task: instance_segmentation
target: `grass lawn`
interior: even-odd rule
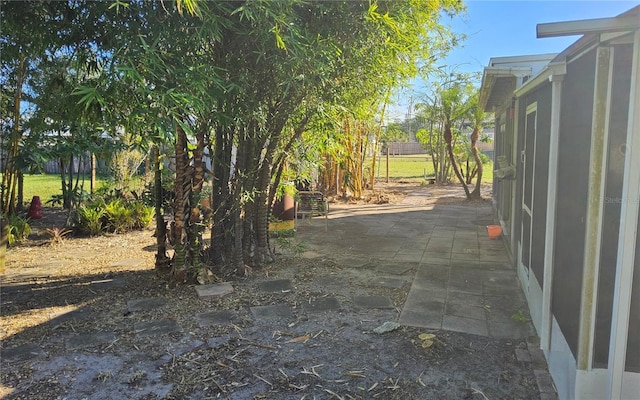
[[[32,175],[26,174],[24,177],[24,202],[30,202],[33,196],[39,196],[43,205],[55,195],[58,195],[62,193],[60,176],[56,174],[36,174]],[[90,178],[87,177],[84,183],[84,189],[88,192],[90,188]],[[106,182],[108,181],[103,178],[97,178],[96,183],[98,188]]]
[[[434,176],[432,163],[427,155],[420,155],[393,156],[389,158],[389,175],[391,179],[420,182],[424,179],[425,173],[427,177]],[[43,204],[50,200],[54,195],[61,194],[61,187],[60,176],[56,174],[35,174],[35,175],[24,175],[24,198],[25,202],[30,202],[33,196],[39,196]],[[386,157],[382,156],[377,159],[376,164],[376,178],[381,179],[386,179]],[[493,177],[493,162],[484,165],[483,182],[491,183]],[[98,177],[97,182],[98,188],[107,183],[107,179]],[[85,190],[89,191],[90,182],[87,176],[84,185]],[[371,160],[368,160],[366,166],[371,167]],[[453,181],[456,181],[455,176]]]
[[[421,181],[426,174],[427,177],[434,176],[433,165],[430,160],[430,157],[424,154],[419,155],[389,156],[389,175],[390,179],[398,180]],[[376,161],[376,178],[381,179],[386,179],[386,156],[381,156]],[[483,182],[491,182],[493,179],[493,161],[484,165],[483,174]],[[371,166],[371,160],[369,160],[367,165]],[[455,176],[452,180],[456,181]]]

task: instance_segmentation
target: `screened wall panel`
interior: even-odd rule
[[[567,73],[563,82],[563,94],[561,104],[558,171],[557,204],[555,234],[554,271],[552,297],[552,311],[572,352],[576,355],[580,317],[581,295],[584,254],[586,213],[588,189],[588,178],[592,121],[591,120],[594,94],[595,49],[567,65]]]
[[[609,136],[609,142],[607,148],[607,169],[605,177],[605,186],[602,233],[598,286],[593,365],[595,367],[606,368],[608,362],[614,288],[622,199],[622,192],[625,156],[624,146],[626,142],[631,73],[632,45],[615,46],[612,79]]]
[[[544,260],[548,187],[551,115],[551,85],[547,84],[537,91],[531,94],[531,101],[537,101],[537,126],[536,137],[535,170],[533,188],[533,200],[531,236],[531,256],[530,267],[541,287],[542,286],[544,271]]]

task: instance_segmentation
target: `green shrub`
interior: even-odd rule
[[[16,215],[11,215],[8,219],[8,242],[9,246],[22,242],[31,232],[31,227],[28,222],[30,221],[26,218],[22,218]]]
[[[105,228],[105,218],[106,213],[103,204],[94,204],[80,207],[76,213],[76,228],[82,233],[94,236],[102,234],[102,233]]]
[[[134,221],[132,215],[132,211],[123,201],[118,199],[119,200],[114,200],[106,204],[105,208],[105,212],[108,218],[108,230],[118,233],[123,233],[130,229],[134,226]]]
[[[155,208],[151,206],[146,205],[141,201],[136,201],[129,204],[132,214],[133,224],[133,228],[140,229],[144,229],[150,226],[154,220],[155,212]]]
[[[151,225],[155,216],[155,211],[154,207],[147,206],[141,201],[128,201],[121,199],[115,199],[107,202],[103,200],[97,200],[87,204],[79,208],[76,213],[76,229],[82,233],[92,235],[99,235],[106,231],[109,232],[122,233],[134,229],[145,229]]]

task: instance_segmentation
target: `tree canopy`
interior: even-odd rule
[[[158,253],[158,266],[170,268],[174,280],[194,278],[206,263],[221,273],[247,271],[247,265],[258,265],[273,260],[267,233],[270,206],[292,154],[303,154],[309,147],[330,149],[329,142],[344,144],[345,121],[375,121],[392,88],[403,84],[455,46],[457,38],[440,20],[463,10],[460,0],[333,1],[282,0],[278,1],[199,1],[157,2],[116,0],[97,2],[68,0],[59,2],[31,2],[23,14],[23,3],[3,2],[0,11],[4,27],[2,32],[3,108],[3,120],[14,130],[3,132],[3,151],[14,151],[4,143],[22,142],[27,131],[21,124],[29,122],[29,136],[53,130],[68,130],[88,144],[81,149],[89,149],[97,132],[123,130],[137,137],[139,145],[158,148],[173,147],[175,171],[172,230],[169,234],[176,250],[173,260]],[[212,226],[211,245],[205,250],[201,236],[210,213]],[[20,92],[28,94],[31,111],[27,117],[21,111]],[[200,201],[210,195],[202,190],[206,181],[212,192],[209,206]],[[207,154],[211,162],[210,171],[205,165]],[[308,151],[319,156],[324,151]]]

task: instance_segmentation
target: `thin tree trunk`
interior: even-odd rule
[[[63,200],[63,205],[64,203],[64,199],[67,197],[66,192],[67,194],[66,177],[66,164],[64,159],[60,157],[59,162],[60,171],[61,183],[62,194]]]
[[[243,208],[247,207],[242,201],[242,196],[244,187],[242,181],[246,172],[246,168],[245,161],[247,157],[247,151],[250,151],[249,146],[246,139],[247,133],[242,131],[239,138],[234,174],[231,183],[233,194],[232,201],[233,209],[231,212],[233,235],[232,239],[231,258],[231,266],[234,270],[236,274],[246,274],[243,250],[243,240],[250,240],[250,238],[244,239]]]
[[[467,199],[470,199],[470,194],[469,189],[461,173],[458,165],[455,160],[455,156],[453,152],[452,135],[452,131],[450,123],[447,121],[445,124],[444,138],[446,143],[451,166],[452,166],[455,174],[459,181],[462,185],[464,189]]]
[[[375,146],[373,154],[372,163],[372,167],[370,177],[370,184],[371,190],[374,190],[376,162],[377,149],[381,134],[382,126],[386,109],[390,97],[391,91],[391,85],[389,85],[383,104],[382,108],[379,122],[378,127],[375,138]]]
[[[166,223],[164,219],[163,204],[163,192],[161,166],[161,163],[158,146],[154,146],[151,151],[153,160],[154,172],[154,195],[156,227],[156,239],[157,249],[155,259],[155,266],[156,270],[166,272],[170,267],[170,261],[167,255],[167,234]]]
[[[8,234],[9,232],[7,219],[3,216],[0,216],[0,274],[3,274],[5,271],[6,257],[6,253],[8,242]]]
[[[96,188],[96,158],[95,153],[91,152],[91,167],[90,165],[91,172],[90,189],[90,193],[93,194]]]
[[[199,195],[202,189],[204,183],[205,175],[205,167],[203,159],[204,158],[205,140],[207,125],[203,124],[204,126],[197,132],[196,137],[196,147],[193,152],[194,175],[193,180],[193,185],[194,195]]]
[[[66,191],[66,195],[63,200],[63,208],[67,210],[71,210],[71,199],[73,187],[73,166],[74,158],[71,154],[69,158],[68,169],[68,179]]]
[[[269,247],[268,232],[268,222],[270,211],[270,206],[267,202],[268,197],[269,185],[271,178],[271,166],[278,139],[278,135],[273,135],[269,144],[266,149],[264,159],[258,172],[258,178],[256,187],[258,194],[256,198],[256,213],[255,217],[256,243],[255,261],[257,265],[273,262],[274,258]]]
[[[22,212],[23,210],[24,196],[24,176],[22,171],[17,171],[17,198],[16,211],[18,212]]]
[[[479,127],[475,127],[472,133],[471,138],[471,151],[475,160],[477,169],[476,181],[474,189],[471,193],[470,198],[478,199],[481,198],[481,184],[483,172],[483,166],[482,161],[479,155],[477,147],[477,142],[479,138]]]
[[[13,118],[13,128],[4,168],[3,179],[3,189],[4,187],[3,197],[1,200],[4,214],[7,215],[15,210],[15,200],[17,175],[17,171],[15,165],[15,160],[18,156],[19,146],[21,135],[20,131],[21,127],[20,122],[22,90],[25,74],[25,66],[24,53],[20,51],[16,82],[16,89],[14,97]]]

